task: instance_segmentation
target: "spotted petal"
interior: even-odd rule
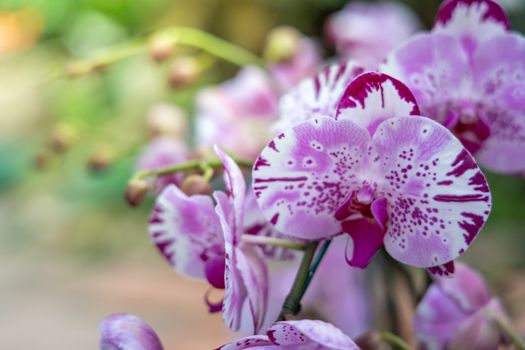
[[[438,12],[433,30],[433,32],[450,35],[458,39],[470,57],[478,46],[485,41],[503,34],[509,30],[509,21],[503,9],[495,2],[491,0],[451,0],[443,3]]]
[[[447,129],[428,118],[399,117],[389,119],[380,125],[372,141],[372,155],[373,163],[371,172],[381,174],[383,179],[377,181],[389,203],[389,218],[388,227],[384,242],[387,250],[393,257],[404,263],[418,267],[431,267],[451,261],[465,251],[481,229],[487,219],[491,206],[491,197],[487,182],[473,158]]]
[[[317,239],[330,236],[341,232],[341,226],[334,214],[344,202],[348,194],[354,190],[356,173],[360,163],[367,150],[370,137],[367,131],[348,121],[336,121],[324,116],[307,121],[287,130],[273,139],[263,151],[256,161],[253,171],[253,188],[263,215],[280,231],[295,237],[305,239]]]
[[[525,159],[524,155],[525,143],[525,40],[522,36],[514,34],[506,34],[493,39],[480,46],[475,55],[473,69],[475,77],[476,91],[479,91],[479,99],[483,107],[481,111],[481,117],[486,119],[491,128],[490,136],[483,145],[477,156],[482,165],[495,171],[506,173],[525,173]]]
[[[101,323],[99,329],[101,334],[100,345],[100,350],[163,350],[163,347],[156,333],[151,327],[138,317],[130,314],[114,314],[105,318]]]
[[[277,345],[287,346],[300,345],[304,346],[309,345],[313,348],[316,345],[315,349],[326,350],[359,350],[358,346],[347,336],[339,329],[328,323],[317,320],[301,320],[299,321],[293,321],[279,322],[273,325],[267,332],[270,340]]]
[[[420,113],[414,96],[407,86],[398,80],[381,73],[369,72],[361,75],[354,79],[346,88],[337,106],[336,119],[341,120],[347,119],[368,130],[372,135],[381,122],[391,117],[398,116],[419,115]]]
[[[150,239],[157,247],[161,253],[179,272],[192,277],[205,278],[205,257],[211,254],[222,254],[224,242],[219,219],[215,212],[212,200],[209,196],[200,195],[188,196],[175,186],[171,184],[158,196],[150,218],[149,231]]]
[[[277,132],[296,125],[309,119],[320,116],[325,116],[334,117],[337,104],[345,88],[351,80],[363,72],[362,68],[352,61],[330,65],[313,77],[304,80],[280,99],[280,118],[273,128]]]

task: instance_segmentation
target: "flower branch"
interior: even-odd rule
[[[246,243],[255,244],[262,244],[285,248],[295,250],[304,251],[308,245],[290,240],[271,237],[261,236],[246,234],[242,236],[242,241]]]

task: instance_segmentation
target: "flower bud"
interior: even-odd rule
[[[108,168],[111,164],[114,158],[113,154],[109,149],[105,148],[99,148],[94,151],[90,156],[87,162],[87,166],[90,171],[95,172],[99,172],[104,170]]]
[[[287,26],[282,26],[274,29],[268,34],[265,47],[264,54],[265,59],[270,62],[282,62],[287,61],[294,57],[299,48],[301,40],[301,33],[295,28]]]
[[[189,196],[194,195],[200,194],[204,195],[208,195],[213,191],[209,183],[202,175],[194,174],[189,174],[184,180],[181,186],[182,191]]]
[[[177,59],[172,62],[169,68],[168,75],[168,83],[171,88],[175,89],[179,89],[187,86],[193,84],[197,80],[199,73],[199,69],[197,61],[193,58],[189,57],[182,57]]]
[[[147,115],[146,121],[151,137],[169,136],[173,136],[178,138],[182,138],[186,135],[188,127],[187,118],[185,111],[177,105],[166,103],[158,103],[151,107]]]
[[[65,151],[70,147],[74,140],[75,134],[75,130],[71,126],[63,124],[58,126],[53,130],[50,141],[50,145],[51,149],[57,153],[61,153]]]
[[[133,207],[136,207],[141,204],[145,197],[149,189],[148,183],[144,180],[140,179],[134,179],[129,182],[125,191],[125,198],[129,205]]]
[[[48,164],[50,156],[48,152],[41,151],[36,154],[33,159],[33,164],[35,169],[38,170],[42,170],[46,168]]]
[[[381,339],[381,337],[379,333],[375,331],[371,331],[364,334],[358,337],[355,341],[361,350],[384,350],[388,348]]]
[[[150,44],[149,50],[149,54],[152,60],[158,63],[164,62],[172,55],[174,50],[174,46],[173,41],[167,38],[157,37],[152,40]]]

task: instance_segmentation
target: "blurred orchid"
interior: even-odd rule
[[[217,348],[217,350],[239,350],[252,348],[257,349],[281,349],[294,350],[305,349],[328,350],[359,350],[359,347],[347,336],[342,331],[330,324],[319,320],[301,320],[297,321],[288,321],[278,322],[268,329],[265,335],[256,335],[243,338]]]
[[[275,91],[270,77],[262,69],[252,66],[247,66],[240,71],[236,77],[217,86],[204,89],[199,92],[196,98],[196,135],[198,146],[211,146],[216,144],[235,153],[239,156],[251,159],[256,156],[270,137],[269,128],[272,122],[278,117],[278,97]]]
[[[400,82],[384,74],[365,73],[350,83],[343,94],[335,114],[330,117],[315,117],[285,130],[268,143],[256,161],[253,170],[253,188],[263,215],[280,231],[298,238],[312,240],[327,238],[344,232],[348,234],[347,259],[350,265],[363,268],[367,266],[376,252],[384,245],[391,256],[402,263],[427,268],[442,265],[456,258],[465,251],[481,229],[491,209],[491,196],[486,180],[471,155],[447,129],[428,118],[411,116],[420,112],[411,91]]]
[[[417,308],[414,320],[415,331],[418,338],[425,344],[425,348],[430,350],[451,349],[458,349],[494,350],[506,340],[495,320],[493,315],[505,319],[505,313],[499,300],[491,296],[481,276],[469,267],[461,263],[456,263],[456,274],[451,277],[436,277],[435,282],[427,291]]]
[[[136,167],[137,171],[160,168],[183,162],[189,159],[189,151],[185,143],[181,139],[165,136],[153,139],[144,149],[137,160]],[[156,182],[156,190],[160,192],[164,188],[171,184],[180,185],[184,176],[181,172],[176,174],[167,175],[157,177]]]
[[[498,4],[490,0],[451,0],[443,3],[438,13],[434,29],[429,33],[417,35],[392,52],[381,70],[406,82],[415,95],[423,114],[441,123],[451,130],[476,157],[482,165],[496,172],[515,174],[525,172],[525,159],[522,155],[525,144],[525,47],[525,39],[521,35],[509,31],[509,23],[505,13]]]
[[[99,329],[101,334],[100,345],[100,350],[163,350],[163,347],[155,331],[147,324],[137,316],[126,314],[115,314],[105,318],[100,324]]]
[[[375,70],[389,52],[421,28],[421,24],[416,15],[407,7],[398,2],[369,3],[365,2],[350,2],[346,7],[331,16],[326,22],[325,29],[327,40],[333,44],[338,54],[344,59],[351,59],[356,60],[368,69]]]
[[[224,299],[221,303],[213,304],[206,299],[211,312],[222,311],[226,324],[235,331],[240,328],[242,308],[247,299],[250,308],[254,331],[257,332],[261,327],[266,311],[268,278],[266,265],[259,246],[241,243],[241,236],[245,228],[244,222],[245,200],[245,182],[241,171],[233,160],[218,148],[214,149],[223,162],[225,178],[228,194],[218,191],[213,194],[218,204],[214,207],[211,197],[202,195],[187,196],[174,185],[165,189],[158,198],[151,217],[149,229],[151,239],[165,257],[178,271],[191,277],[204,278],[215,288],[224,289]]]

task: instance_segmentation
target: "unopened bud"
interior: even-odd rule
[[[94,172],[98,172],[102,171],[106,169],[110,166],[113,161],[114,156],[112,152],[108,149],[104,148],[99,148],[92,153],[89,158],[87,162],[87,166],[90,171]]]
[[[166,60],[172,55],[174,50],[174,46],[173,41],[167,38],[158,37],[152,40],[150,44],[149,50],[149,54],[152,60],[158,63],[164,62]]]
[[[134,179],[129,182],[125,191],[125,198],[129,205],[133,207],[136,207],[141,204],[145,197],[149,189],[148,183],[144,180],[140,179]]]
[[[189,196],[198,194],[207,195],[211,193],[212,191],[211,187],[209,183],[203,176],[196,174],[189,174],[184,180],[181,186],[181,190]]]
[[[57,153],[61,153],[65,151],[70,147],[74,140],[75,135],[75,131],[71,126],[67,125],[58,125],[52,133],[50,143],[51,148]]]
[[[37,170],[42,170],[46,168],[48,164],[50,156],[47,152],[46,152],[40,151],[42,152],[37,153],[34,158],[33,161],[34,168]]]
[[[174,89],[179,89],[187,86],[193,84],[197,80],[199,73],[199,69],[197,61],[193,58],[189,57],[182,57],[177,59],[172,62],[169,68],[168,75],[168,82],[170,87]]]
[[[150,135],[155,138],[161,136],[172,136],[182,138],[185,136],[188,128],[187,117],[184,110],[176,105],[165,103],[159,103],[152,106],[147,116],[147,123]]]
[[[264,54],[265,59],[270,62],[280,62],[287,61],[293,58],[298,50],[301,40],[302,34],[296,29],[289,26],[282,26],[274,29],[268,34],[265,47]]]
[[[379,333],[380,332],[372,331],[364,334],[358,337],[355,341],[358,346],[361,350],[383,350],[388,349],[388,346],[383,342]]]

